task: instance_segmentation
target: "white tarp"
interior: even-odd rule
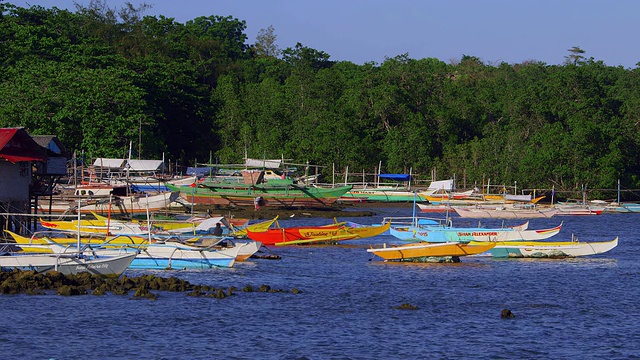
[[[427,190],[442,190],[449,191],[453,190],[454,182],[453,178],[448,180],[432,181],[429,186]]]
[[[146,172],[161,171],[163,168],[163,160],[137,160],[133,159],[127,161],[127,166],[130,171]]]
[[[124,159],[99,158],[98,158],[94,161],[94,162],[93,166],[103,168],[118,169],[123,167],[125,163]]]
[[[246,159],[245,162],[245,166],[249,167],[258,168],[263,168],[276,169],[280,168],[281,164],[282,164],[282,160],[278,159],[274,160],[270,159],[264,160],[266,159]]]

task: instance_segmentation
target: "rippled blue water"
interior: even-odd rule
[[[300,289],[303,293],[242,293],[227,299],[193,298],[181,293],[159,293],[158,301],[136,300],[114,295],[69,297],[16,295],[0,297],[3,307],[0,352],[3,359],[210,359],[214,358],[311,359],[432,358],[548,359],[587,358],[627,359],[640,357],[639,294],[640,214],[617,214],[588,217],[557,217],[529,222],[531,228],[553,227],[564,221],[563,229],[555,240],[570,240],[572,232],[583,241],[605,241],[620,236],[620,246],[608,253],[593,257],[561,260],[527,259],[493,260],[486,257],[469,257],[456,264],[385,264],[365,251],[368,246],[395,241],[390,235],[356,241],[340,246],[272,248],[283,260],[256,260],[237,264],[235,268],[196,272],[155,272],[163,276],[176,276],[197,284],[220,286],[268,285],[285,290]],[[411,208],[377,208],[378,216],[363,218],[340,218],[363,223],[379,223],[383,216],[411,216]],[[284,220],[281,225],[326,224],[329,219]],[[516,319],[500,319],[500,311],[506,307],[516,315]],[[418,307],[415,311],[393,309],[405,302]],[[456,218],[454,224],[478,224]],[[128,271],[129,276],[141,275],[141,271]],[[488,225],[501,225],[498,221],[483,221]]]

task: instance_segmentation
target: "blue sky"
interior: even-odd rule
[[[410,58],[418,59],[432,57],[447,62],[459,60],[464,55],[477,56],[489,65],[504,62],[512,64],[530,60],[540,61],[550,64],[562,64],[569,48],[577,46],[586,51],[585,56],[604,61],[607,65],[635,68],[640,59],[640,47],[636,46],[636,36],[640,34],[640,0],[537,0],[533,1],[513,0],[326,0],[320,1],[296,0],[147,0],[153,7],[144,13],[148,15],[164,15],[182,23],[200,16],[218,15],[230,16],[246,21],[247,43],[252,44],[260,30],[273,25],[279,48],[293,47],[299,42],[305,46],[326,52],[335,61],[350,61],[360,65],[366,62],[382,63],[386,58],[408,53]],[[74,0],[8,0],[18,6],[37,5],[75,10]],[[109,7],[119,7],[126,1],[106,0]],[[90,0],[75,0],[86,6]],[[143,2],[132,0],[133,5]]]

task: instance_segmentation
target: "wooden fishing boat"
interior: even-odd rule
[[[211,233],[212,229],[219,223],[224,226],[224,234],[231,234],[242,229],[247,226],[249,219],[220,216],[193,216],[184,220],[173,219],[175,220],[163,219],[165,220],[151,218],[149,221],[151,223],[153,230],[161,233],[178,234],[194,234]],[[139,223],[146,224],[147,220],[138,220]]]
[[[266,182],[255,184],[245,184],[241,183],[205,181],[195,186],[182,186],[166,185],[173,191],[179,191],[181,197],[190,203],[201,204],[245,206],[254,206],[257,198],[259,206],[264,206],[323,207],[329,206],[334,203],[349,190],[351,190],[352,186],[343,186],[331,188],[308,186],[294,183],[292,179],[270,179]]]
[[[130,265],[136,257],[136,253],[125,253],[123,254],[102,256],[100,251],[68,251],[70,252],[57,253],[27,254],[13,253],[4,256],[0,256],[0,268],[4,270],[18,269],[27,270],[33,270],[37,272],[57,271],[67,275],[73,275],[85,272],[106,277],[119,277]]]
[[[380,225],[367,226],[348,224],[343,222],[322,226],[306,226],[283,228],[272,228],[262,232],[255,232],[248,230],[246,235],[253,240],[262,242],[265,245],[272,245],[281,246],[331,242],[358,239],[371,237],[379,235],[389,230],[390,222]]]
[[[573,199],[568,200],[563,202],[559,202],[554,206],[558,211],[557,215],[571,215],[576,216],[595,215],[599,215],[605,210],[605,205],[601,204],[587,202],[585,198],[582,201]]]
[[[101,198],[90,198],[84,199],[78,206],[77,199],[70,201],[56,201],[51,204],[45,203],[39,203],[36,212],[40,214],[59,213],[76,213],[79,211],[86,214],[92,212],[105,215],[119,213],[127,215],[138,214],[143,214],[147,212],[157,212],[165,209],[175,201],[179,199],[179,192],[165,192],[147,196],[139,194],[124,196]]]
[[[153,243],[140,246],[140,253],[133,261],[130,266],[131,269],[159,270],[168,269],[185,269],[201,270],[219,267],[231,268],[235,262],[241,247],[246,244],[239,245],[226,249],[216,249],[212,247],[205,248],[172,242],[166,242],[164,243]],[[136,250],[136,246],[133,246],[128,248]]]
[[[43,228],[56,231],[78,233],[84,236],[89,235],[109,234],[114,235],[142,235],[149,232],[149,228],[147,224],[142,224],[138,222],[133,222],[107,218],[94,214],[97,219],[87,219],[63,221],[54,221],[56,220],[47,221],[40,218],[40,224]]]
[[[39,232],[35,232],[32,236],[27,237],[5,230],[13,239],[23,252],[40,253],[55,253],[55,248],[50,247],[53,243],[64,247],[68,247],[78,243],[78,237],[70,233],[45,231]],[[105,238],[99,236],[89,237],[80,237],[80,245],[99,245],[104,244],[106,240],[110,247],[120,247],[124,245],[143,244],[148,243],[148,238],[139,236],[119,235]]]
[[[452,207],[458,215],[463,218],[489,218],[508,219],[531,218],[550,218],[558,213],[558,209],[550,208],[540,209],[534,206],[506,206],[505,205],[492,207],[485,206],[467,207]]]
[[[248,243],[240,243],[225,247],[207,246],[195,246],[183,243],[170,241],[162,242],[154,242],[149,239],[139,238],[138,241],[127,242],[128,236],[118,236],[104,239],[82,237],[74,240],[84,247],[89,247],[100,254],[102,258],[119,257],[125,254],[134,254],[135,258],[130,263],[129,268],[134,269],[156,270],[171,269],[192,269],[199,270],[217,267],[232,267],[241,250],[246,246],[246,251],[250,251],[256,246]],[[33,252],[37,251],[43,254],[55,255],[67,253],[72,246],[66,242],[56,243],[61,238],[43,238],[37,244],[33,242],[28,243],[18,242],[19,238],[14,237],[19,247],[25,251]]]
[[[537,241],[501,241],[495,242],[495,247],[490,250],[491,255],[496,258],[519,257],[547,258],[574,257],[602,254],[618,246],[618,236],[614,240],[602,242],[581,242],[574,238],[572,241],[557,242]],[[470,244],[476,244],[476,242],[470,242]]]
[[[455,227],[449,222],[438,219],[416,218],[395,218],[389,231],[391,235],[399,239],[407,241],[450,242],[456,242],[467,243],[471,241],[507,241],[526,240],[530,241],[547,239],[559,233],[562,227],[562,223],[556,227],[544,229],[528,229],[528,222],[519,226],[496,228],[468,227]]]
[[[247,231],[250,230],[253,232],[265,232],[277,221],[278,217],[277,215],[274,219],[259,222],[253,224],[249,224],[242,228],[235,230],[231,235],[237,238],[247,238]]]
[[[428,204],[420,203],[415,204],[417,205],[421,212],[430,213],[439,213],[454,212],[453,208],[450,204],[446,203],[436,204],[426,203]]]
[[[227,237],[219,238],[205,237],[203,238],[195,238],[191,241],[188,241],[188,245],[199,247],[211,248],[217,250],[224,250],[238,246],[239,250],[235,261],[245,261],[261,249],[262,243],[257,241],[249,240],[238,240]]]
[[[401,245],[395,245],[387,246],[385,243],[382,248],[371,248],[366,251],[382,258],[386,261],[415,261],[422,258],[435,257],[447,257],[451,256],[455,257],[479,254],[487,251],[493,248],[496,244],[491,242],[471,244],[464,244],[457,242],[433,243],[420,242]]]

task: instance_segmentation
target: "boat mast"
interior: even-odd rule
[[[78,199],[78,203],[77,214],[78,212],[77,218],[78,224],[77,229],[78,227],[77,236],[77,250],[80,251],[81,247],[81,233],[80,229],[81,219],[81,210],[80,212],[81,201],[82,200]]]

